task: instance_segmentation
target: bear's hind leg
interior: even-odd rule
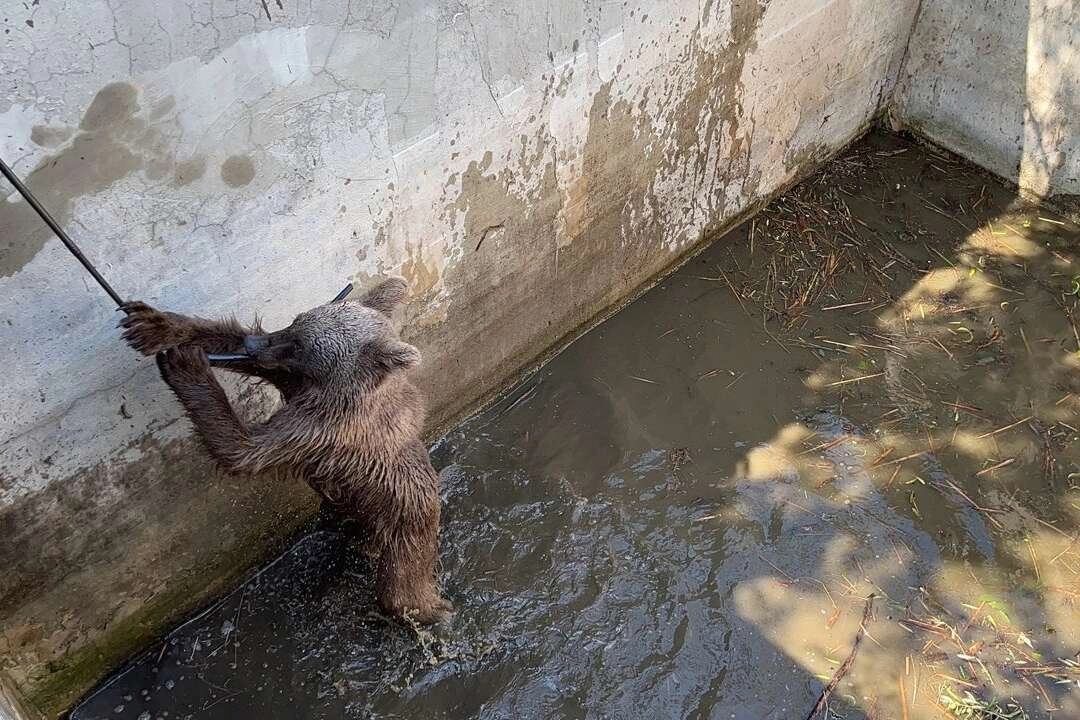
[[[445,620],[453,611],[453,605],[440,595],[436,582],[437,542],[437,521],[431,528],[408,534],[396,533],[384,546],[378,561],[376,577],[376,591],[379,603],[384,612],[399,618],[408,618],[422,625],[434,624]]]

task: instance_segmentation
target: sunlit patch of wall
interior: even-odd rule
[[[1065,0],[1006,0],[950,2],[945,0],[923,0],[896,94],[895,114],[897,122],[946,146],[1041,197],[1059,196],[1075,208],[1075,196],[1080,194],[1080,132],[1074,120],[1080,96],[1080,26],[1077,22],[1075,3]]]

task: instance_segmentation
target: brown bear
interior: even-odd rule
[[[258,473],[275,467],[299,473],[336,511],[361,521],[377,549],[376,592],[381,607],[390,614],[427,624],[443,620],[453,610],[436,586],[437,543],[440,515],[439,480],[420,436],[424,421],[423,398],[404,372],[421,361],[419,350],[399,339],[388,314],[406,295],[403,279],[386,279],[358,301],[333,302],[299,314],[288,328],[267,334],[257,325],[246,329],[234,320],[213,321],[162,312],[138,301],[124,304],[124,339],[141,354],[156,355],[161,375],[182,404],[206,448],[223,470],[232,473]],[[250,359],[225,364],[224,369],[263,379],[279,389],[285,403],[265,424],[247,425],[239,419],[212,370],[206,353],[245,353]]]

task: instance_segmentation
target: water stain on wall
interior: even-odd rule
[[[785,170],[791,173],[795,172],[800,168],[817,165],[828,159],[830,152],[828,146],[822,143],[817,142],[798,147],[789,147],[783,158]]]
[[[555,219],[563,203],[556,176],[554,145],[546,126],[539,126],[532,136],[520,136],[521,147],[509,149],[499,170],[493,153],[486,152],[480,160],[473,160],[455,183],[446,185],[447,200],[443,216],[456,234],[464,230],[464,237],[455,237],[453,242],[464,250],[461,256],[448,259],[440,284],[453,299],[411,323],[411,333],[421,350],[460,342],[462,329],[493,350],[468,357],[468,374],[437,361],[421,366],[417,374],[422,383],[439,382],[442,398],[475,397],[469,377],[505,375],[507,367],[520,367],[525,361],[521,347],[547,344],[543,333],[551,333],[551,304],[543,300],[551,291],[551,281],[555,274]],[[422,287],[425,278],[412,267],[403,267],[403,274],[413,271]],[[452,415],[458,408],[443,409],[443,418]]]
[[[160,119],[176,108],[176,101],[174,95],[169,95],[157,103],[153,108],[150,115],[151,120],[155,120]]]
[[[67,147],[56,155],[44,159],[24,180],[61,224],[70,219],[71,201],[81,196],[102,190],[139,167],[140,161],[121,139],[133,129],[137,90],[129,84],[117,83],[101,89],[80,123],[81,131]],[[28,205],[21,200],[0,203],[0,227],[5,228],[0,243],[0,276],[10,276],[22,269],[37,253],[52,235]]]
[[[57,127],[42,125],[36,125],[32,129],[30,138],[32,142],[40,147],[53,148],[57,147],[70,138],[74,131],[72,128],[64,127]]]
[[[562,244],[571,245],[575,238],[586,236],[619,246],[624,238],[631,241],[676,239],[680,242],[697,242],[698,237],[665,237],[699,217],[722,222],[728,185],[736,183],[744,196],[755,193],[760,178],[750,172],[749,151],[753,130],[744,130],[741,79],[747,56],[757,45],[757,31],[767,5],[756,0],[737,0],[731,7],[731,41],[713,48],[701,38],[701,28],[694,28],[678,60],[697,68],[690,87],[672,84],[664,88],[664,97],[651,107],[648,95],[636,105],[625,99],[615,99],[614,79],[600,86],[593,99],[580,177],[568,188],[566,206],[561,218]],[[689,208],[660,204],[654,191],[633,194],[631,189],[654,188],[657,179],[674,177],[694,190],[694,201],[702,206]],[[630,275],[638,271],[631,265],[639,253],[643,262],[649,262],[649,243],[634,242],[641,252],[624,258]],[[658,136],[650,113],[662,115],[665,132]],[[663,213],[681,213],[680,217],[667,218]],[[573,262],[570,253],[564,259]]]
[[[424,260],[423,253],[423,248],[410,245],[407,249],[407,259],[402,263],[401,274],[406,281],[409,288],[410,302],[422,304],[430,300],[440,279],[440,274],[437,267]]]
[[[138,89],[129,83],[116,82],[106,86],[96,95],[80,123],[80,129],[87,131],[92,131],[108,129],[122,123],[129,122],[135,115],[139,108],[138,95]]]
[[[52,145],[61,147],[56,153],[43,159],[23,180],[62,226],[70,220],[73,202],[78,198],[103,191],[130,174],[142,170],[149,179],[163,178],[175,162],[167,138],[141,115],[140,95],[137,87],[124,81],[104,86],[90,103],[73,137],[70,130],[40,126],[32,129],[31,140],[44,147]],[[12,276],[28,264],[52,236],[31,208],[15,195],[0,203],[0,277]],[[198,159],[190,159],[187,170],[197,167]]]
[[[474,251],[501,252],[499,239],[519,237],[524,232],[535,234],[539,227],[554,233],[554,223],[561,201],[556,180],[554,161],[546,132],[542,131],[535,137],[520,136],[518,171],[507,167],[497,173],[487,174],[495,159],[489,150],[480,161],[472,161],[460,178],[460,191],[455,201],[446,208],[448,213],[464,214],[465,247]],[[508,242],[505,252],[512,250]]]
[[[255,165],[248,155],[234,155],[227,158],[223,163],[220,170],[220,176],[227,185],[234,188],[242,187],[248,184],[255,178]]]
[[[174,175],[174,185],[181,186],[187,185],[202,177],[205,173],[206,167],[206,159],[202,156],[196,156],[176,163]]]

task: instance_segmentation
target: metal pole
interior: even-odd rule
[[[354,287],[353,283],[348,283],[347,286],[340,291],[331,302],[331,304],[343,301],[352,291]]]

